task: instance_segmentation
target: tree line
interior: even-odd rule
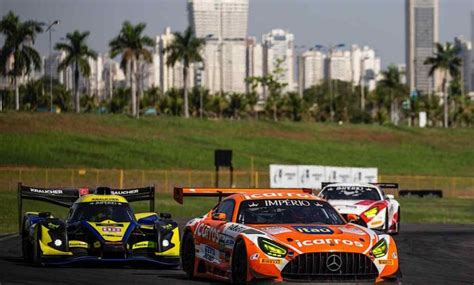
[[[285,91],[285,84],[278,80],[283,70],[278,62],[273,72],[264,76],[247,78],[248,92],[242,94],[238,93],[220,92],[212,94],[204,88],[186,86],[191,63],[202,62],[201,52],[206,40],[196,37],[191,27],[182,32],[175,32],[173,42],[165,49],[167,66],[172,66],[181,62],[184,85],[182,89],[172,89],[164,93],[158,88],[140,90],[142,66],[152,61],[153,40],[145,34],[146,23],[133,24],[128,21],[124,22],[118,35],[109,42],[109,51],[112,58],[120,58],[120,68],[128,74],[129,88],[121,87],[113,89],[113,97],[101,100],[94,94],[81,94],[79,87],[80,76],[87,78],[91,72],[88,59],[96,59],[98,54],[87,45],[88,31],[74,31],[67,34],[63,41],[55,44],[55,50],[64,52],[66,56],[58,65],[58,72],[70,67],[73,71],[74,87],[73,94],[57,81],[53,82],[53,94],[49,94],[45,89],[47,79],[31,80],[20,86],[19,79],[41,68],[41,57],[34,47],[35,38],[43,31],[44,23],[33,21],[23,21],[11,11],[0,20],[0,33],[4,35],[5,41],[0,52],[0,74],[10,79],[10,88],[1,92],[3,109],[28,110],[47,110],[49,100],[63,111],[111,113],[128,113],[135,117],[150,114],[160,114],[173,116],[242,119],[256,119],[354,123],[400,124],[416,125],[419,111],[425,111],[431,126],[471,126],[474,122],[474,106],[469,97],[464,94],[460,75],[462,66],[458,48],[450,43],[437,44],[434,56],[426,59],[425,63],[431,67],[430,77],[439,71],[442,76],[443,97],[427,94],[410,97],[409,88],[400,82],[401,74],[395,66],[390,66],[382,73],[383,77],[378,83],[374,91],[369,92],[363,87],[339,80],[324,80],[318,85],[305,90],[302,95]],[[263,90],[265,100],[256,90]]]

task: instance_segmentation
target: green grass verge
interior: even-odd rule
[[[466,224],[474,224],[474,199],[442,198],[444,199],[428,198],[401,198],[397,200],[401,203],[402,219],[402,223]],[[203,214],[210,210],[217,203],[217,199],[201,198],[191,198],[185,199],[184,205],[180,205],[173,200],[170,194],[158,194],[156,201],[156,210],[159,212],[167,212],[172,214],[173,218],[192,218]],[[0,201],[2,201],[2,207],[0,207],[0,233],[9,233],[16,232],[18,228],[17,219],[17,206],[16,193],[12,192],[0,192]],[[42,202],[30,201],[26,201],[24,205],[24,211],[49,211],[58,217],[63,218],[67,215],[67,209],[48,204]],[[148,204],[141,202],[131,204],[136,212],[141,212],[148,211]]]
[[[398,200],[401,205],[401,218],[403,223],[435,224],[474,224],[474,199],[450,198],[399,198]]]
[[[372,167],[378,167],[381,174],[390,174],[457,176],[471,176],[474,171],[474,147],[469,147],[474,140],[474,129],[425,129],[370,125],[341,125],[331,124],[255,121],[250,120],[238,121],[225,120],[217,121],[163,117],[135,119],[120,115],[56,114],[22,113],[1,113],[0,121],[0,166],[18,166],[70,168],[174,169],[213,170],[213,149],[234,149],[234,166],[236,170],[249,170],[253,156],[256,170],[268,171],[268,165],[274,163]]]

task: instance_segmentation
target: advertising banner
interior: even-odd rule
[[[304,188],[321,189],[321,182],[350,183],[376,183],[378,176],[378,168],[346,167],[320,166],[314,165],[270,165],[270,188]]]
[[[270,188],[297,188],[298,182],[298,166],[286,165],[270,165]]]

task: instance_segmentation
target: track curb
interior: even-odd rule
[[[0,235],[0,242],[2,242],[13,238],[18,236],[18,234],[16,233],[11,233],[9,234],[4,234]]]

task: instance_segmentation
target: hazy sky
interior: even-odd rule
[[[390,63],[403,63],[405,59],[405,41],[404,0],[250,0],[249,27],[249,34],[260,39],[262,34],[273,28],[282,28],[295,34],[295,41],[297,45],[313,46],[317,44],[338,43],[368,45],[375,48],[385,67]],[[188,24],[187,19],[186,0],[0,0],[0,17],[11,9],[23,19],[34,19],[46,22],[49,20],[60,19],[61,23],[53,34],[53,42],[57,41],[67,33],[75,29],[92,31],[88,44],[99,52],[105,52],[110,39],[117,34],[123,21],[144,22],[148,24],[146,33],[153,37],[161,33],[166,26],[170,26],[173,30],[183,31]],[[440,0],[440,41],[452,40],[456,35],[463,35],[470,40],[470,11],[474,9],[474,0]],[[48,51],[48,34],[41,34],[37,40],[36,47],[45,55]]]

